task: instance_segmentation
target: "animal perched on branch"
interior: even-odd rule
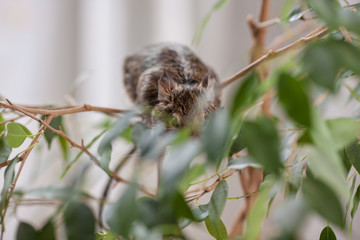
[[[164,121],[169,129],[187,126],[194,132],[198,132],[206,118],[220,105],[219,82],[215,72],[201,61],[197,55],[189,47],[175,43],[161,43],[146,47],[126,58],[124,66],[124,84],[130,98],[137,104],[146,107],[150,107],[148,114],[145,114],[144,119],[147,124],[151,125],[160,120]]]

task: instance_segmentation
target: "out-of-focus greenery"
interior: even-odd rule
[[[224,225],[221,216],[228,199],[228,187],[226,179],[222,179],[213,191],[209,203],[190,208],[185,191],[198,179],[203,179],[206,168],[221,174],[220,166],[240,170],[246,167],[264,168],[265,177],[254,206],[250,211],[244,235],[237,239],[256,240],[261,230],[261,224],[271,207],[278,230],[270,236],[263,236],[264,239],[297,239],[300,227],[308,214],[316,214],[330,223],[312,239],[337,239],[331,227],[336,226],[351,235],[352,223],[356,215],[360,198],[360,186],[355,185],[360,172],[359,113],[357,108],[347,117],[326,120],[322,115],[322,111],[313,104],[316,93],[328,91],[330,95],[337,95],[341,87],[347,89],[351,100],[359,101],[359,83],[353,88],[348,84],[349,76],[360,77],[360,14],[357,8],[342,8],[336,0],[318,0],[303,2],[309,9],[292,8],[294,1],[288,1],[283,9],[289,13],[283,15],[279,24],[286,24],[300,19],[305,11],[313,11],[321,21],[329,27],[329,35],[307,46],[296,59],[292,58],[284,65],[272,72],[267,83],[260,82],[256,73],[252,73],[244,78],[229,106],[217,111],[206,122],[200,137],[192,137],[188,130],[167,131],[161,123],[151,128],[138,121],[133,121],[139,110],[129,111],[112,124],[108,125],[85,146],[90,148],[96,141],[100,140],[96,155],[100,162],[100,167],[109,175],[109,164],[112,160],[112,147],[115,140],[123,139],[134,145],[139,153],[134,174],[126,189],[113,204],[108,204],[102,217],[106,228],[100,231],[96,215],[86,202],[90,196],[75,186],[32,190],[31,192],[15,192],[18,202],[28,194],[35,194],[40,197],[60,199],[61,203],[58,209],[42,228],[36,230],[30,223],[20,222],[16,239],[55,239],[55,228],[59,226],[58,218],[65,228],[68,239],[116,239],[117,235],[124,239],[187,239],[182,230],[195,222],[205,222],[209,235],[217,239],[228,239],[229,226]],[[27,137],[35,137],[25,126],[17,122],[0,125],[0,163],[7,161],[13,148],[21,146]],[[166,151],[159,187],[155,197],[140,195],[142,165],[156,162],[163,156]],[[14,179],[14,170],[19,157],[15,157],[5,169],[0,205],[2,227],[7,225],[3,216],[8,199],[8,190]],[[269,90],[275,92],[273,104],[281,114],[270,117],[263,116],[260,108],[262,97]],[[198,42],[208,20],[215,10],[219,10],[228,1],[220,1],[205,18],[194,41]],[[339,26],[347,29],[352,37],[352,43],[346,42],[339,31]],[[249,156],[229,160],[231,156],[247,147]],[[277,194],[286,192],[284,197],[275,208],[270,204]],[[45,137],[50,149],[53,140],[58,136],[46,130]],[[61,137],[60,142],[64,157],[68,158],[68,146]],[[64,126],[63,118],[53,118],[52,127]],[[0,121],[6,121],[6,113],[0,111]],[[66,169],[70,168],[80,156],[76,156]],[[201,155],[206,161],[196,161]],[[346,217],[350,211],[350,222]],[[327,105],[326,99],[322,104]]]

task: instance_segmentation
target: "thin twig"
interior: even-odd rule
[[[16,111],[17,110],[21,110],[31,114],[52,115],[54,118],[61,115],[72,114],[84,112],[100,112],[110,114],[114,114],[123,113],[127,111],[125,110],[117,109],[113,108],[109,108],[94,106],[86,104],[82,105],[84,106],[71,107],[67,107],[54,109],[47,109],[33,108],[16,105]],[[13,104],[8,104],[0,102],[0,107],[11,109],[15,110],[15,109],[11,107],[15,105]]]
[[[223,82],[220,88],[224,88],[228,86],[242,77],[253,71],[254,69],[258,67],[265,62],[270,60],[281,56],[291,51],[293,51],[299,49],[303,47],[307,44],[319,39],[324,36],[328,33],[328,28],[324,26],[322,26],[310,33],[306,36],[301,38],[294,42],[277,50],[268,50],[266,54],[262,56],[255,61],[250,64],[224,81]]]

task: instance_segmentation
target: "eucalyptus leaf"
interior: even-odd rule
[[[223,222],[222,222],[220,218],[219,220],[217,228],[212,222],[208,216],[205,220],[205,224],[207,229],[211,236],[212,236],[217,240],[227,240],[228,238],[228,234],[225,226]]]
[[[351,211],[351,218],[354,218],[356,213],[357,212],[360,199],[360,185],[359,185],[354,195],[353,200],[353,207]]]
[[[10,185],[14,182],[13,181],[15,173],[15,166],[18,161],[18,157],[13,158],[10,163],[7,167],[4,174],[4,181],[2,190],[1,194],[0,209],[0,214],[6,205],[8,200],[8,193]]]
[[[336,118],[338,119],[334,119],[328,120],[326,122],[328,126],[328,127],[331,132],[333,140],[337,149],[341,149],[346,146],[350,144],[356,137],[359,133],[360,129],[360,123],[352,119],[346,118]]]
[[[337,240],[335,233],[333,231],[330,226],[326,226],[322,231],[320,235],[320,239],[318,240]]]
[[[339,226],[343,226],[344,222],[343,221],[343,212],[341,204],[336,194],[326,185],[320,181],[313,178],[307,177],[303,182],[302,190],[307,202],[311,208],[317,212],[326,219],[338,225]]]
[[[17,240],[36,240],[36,231],[34,227],[27,223],[23,222],[21,222],[18,227],[16,237]]]
[[[209,204],[202,204],[204,205],[200,205],[192,209],[193,214],[196,221],[200,222],[205,220],[209,215]]]
[[[209,218],[213,225],[217,228],[219,227],[219,223],[221,215],[225,206],[228,194],[228,186],[225,180],[222,180],[216,187],[211,197],[208,208],[209,214]]]
[[[307,127],[311,127],[311,120],[310,107],[311,107],[309,102],[308,97],[301,83],[294,78],[289,74],[282,73],[280,76],[278,88],[279,99],[288,115],[294,120],[298,123]]]
[[[245,122],[243,134],[241,135],[241,139],[248,148],[250,154],[256,162],[264,166],[264,169],[271,172],[279,173],[282,168],[283,170],[283,165],[280,158],[280,142],[277,131],[272,121],[264,116],[259,116],[255,121],[251,122],[249,121]]]
[[[52,119],[49,125],[55,129],[59,130],[61,125],[61,127],[64,132],[64,128],[62,120],[62,116],[58,116],[58,117]],[[50,148],[52,141],[52,140],[58,135],[50,130],[51,129],[46,129],[44,134],[46,141],[48,144],[48,148]],[[44,119],[47,117],[43,116],[41,118],[42,120],[46,120]]]
[[[228,143],[230,135],[229,120],[229,115],[227,111],[223,110],[219,110],[212,116],[205,126],[203,134],[202,139],[204,146],[204,148],[208,158],[208,162],[212,164],[217,163],[222,159]]]
[[[4,137],[0,137],[0,163],[2,163],[8,160],[9,157],[12,149],[6,142]]]
[[[94,240],[95,234],[95,219],[93,214],[90,208],[84,204],[79,202],[70,202],[66,208],[64,213],[64,217],[67,236],[69,240],[76,240],[80,239],[85,240]]]
[[[55,240],[55,228],[53,223],[50,219],[41,229],[36,232],[36,240]]]
[[[108,216],[106,216],[106,221],[113,232],[120,235],[126,239],[130,237],[129,236],[133,222],[136,220],[138,213],[138,209],[136,200],[137,190],[138,187],[136,183],[131,183],[121,197],[117,201],[114,205],[110,207]]]
[[[26,138],[31,136],[32,135],[31,133],[27,128],[20,124],[18,123],[12,122],[7,124],[7,130],[6,141],[9,146],[13,148],[17,148],[18,147],[24,142]]]
[[[349,146],[345,147],[345,151],[347,156],[351,163],[357,171],[359,174],[360,172],[360,145],[358,140],[357,139],[354,141]]]

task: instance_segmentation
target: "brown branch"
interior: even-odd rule
[[[222,83],[221,88],[224,88],[228,86],[239,79],[240,78],[246,75],[254,70],[258,67],[265,62],[281,56],[289,52],[299,49],[303,47],[307,44],[319,39],[324,36],[328,33],[328,28],[324,26],[318,28],[304,37],[303,37],[292,43],[277,50],[268,50],[267,53],[262,56],[232,76],[227,79]]]
[[[26,160],[33,149],[32,145],[33,146],[35,146],[38,142],[44,133],[45,129],[46,131],[46,126],[42,125],[38,133],[31,142],[28,149],[18,158],[21,159],[21,163],[20,168],[19,168],[12,184],[10,187],[10,191],[7,200],[2,217],[2,222],[4,222],[5,216],[7,212],[9,206],[10,200],[13,194],[16,185],[21,173],[26,161]],[[44,123],[49,124],[53,118],[50,116],[45,119]],[[5,230],[4,224],[2,227],[2,232],[1,236],[3,237],[3,234]]]
[[[30,113],[25,110],[29,109],[13,104],[7,100],[9,104],[1,103],[0,104],[2,107],[14,110],[15,111],[20,112],[29,117],[40,123],[48,129],[58,135],[64,138],[68,142],[69,142],[71,147],[74,147],[79,149],[88,155],[93,162],[100,167],[100,161],[84,146],[83,141],[79,144],[72,140],[69,136],[65,134],[61,128],[58,130],[54,128],[44,121],[37,117],[32,114],[42,114],[47,115],[50,117],[59,116],[60,111],[55,112],[51,111],[47,113],[43,112],[43,113],[36,112],[34,113]],[[114,172],[110,170],[109,174],[112,178],[118,182],[122,182],[128,184],[131,182],[119,176]],[[144,193],[152,197],[155,197],[155,195],[147,190],[143,185],[139,185],[139,189]],[[64,110],[61,114],[70,114],[70,112]],[[8,165],[8,161],[0,165],[2,167]],[[73,113],[82,112],[80,111],[74,111]],[[91,109],[96,109],[95,107]]]
[[[185,192],[185,195],[187,195],[191,193],[200,192],[197,194],[192,196],[188,199],[187,200],[188,202],[195,201],[193,200],[197,201],[204,195],[214,190],[219,183],[223,180],[231,176],[232,176],[233,173],[237,171],[238,170],[232,169],[229,170],[222,175],[218,175],[218,177],[215,181],[215,182],[208,186],[202,187],[195,189],[190,190]]]
[[[59,108],[53,109],[48,109],[34,108],[16,105],[16,109],[13,108],[14,104],[8,104],[0,102],[0,107],[6,108],[14,110],[21,110],[31,114],[52,115],[54,118],[61,115],[72,114],[84,112],[100,112],[108,114],[114,114],[123,113],[127,111],[125,110],[117,109],[113,108],[109,108],[94,106],[86,104],[82,106],[70,107]]]

